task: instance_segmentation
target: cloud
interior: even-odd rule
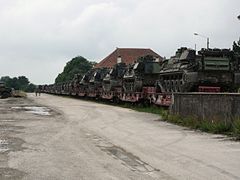
[[[181,1],[171,0],[106,0],[50,0],[14,0],[10,1],[0,1],[0,76],[5,75],[26,75],[35,83],[51,83],[57,75],[63,68],[66,62],[77,55],[81,55],[91,60],[99,61],[117,47],[146,47],[151,48],[163,56],[171,56],[179,46],[187,46],[193,48],[196,42],[198,48],[206,46],[206,40],[197,36],[193,36],[194,31],[210,37],[210,45],[215,47],[225,47],[230,48],[233,40],[237,40],[239,36],[240,23],[237,19],[240,3],[238,0],[232,0],[230,4],[228,0],[185,0]]]

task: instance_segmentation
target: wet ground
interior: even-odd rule
[[[58,113],[53,111],[46,107],[38,106],[32,100],[25,98],[10,98],[6,99],[1,99],[0,102],[0,179],[3,180],[15,180],[21,179],[27,175],[27,173],[11,167],[9,167],[9,163],[10,157],[14,152],[18,153],[28,149],[25,145],[26,143],[24,139],[25,138],[21,138],[22,134],[26,133],[25,129],[31,125],[31,121],[34,122],[38,122],[43,121],[49,119],[45,116],[53,117],[59,115]]]
[[[136,112],[132,110],[89,102],[83,101],[76,99],[54,96],[44,94],[38,98],[29,93],[28,98],[12,98],[0,100],[0,180],[30,179],[59,180],[99,179],[103,180],[110,179],[210,179],[240,179],[240,142],[231,141],[222,135],[212,135],[204,133],[191,131],[174,125],[159,121],[160,116]]]

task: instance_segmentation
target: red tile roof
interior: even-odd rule
[[[137,60],[139,57],[147,55],[151,55],[155,57],[159,58],[160,62],[163,58],[162,57],[150,49],[146,49],[132,48],[118,48],[114,51],[100,62],[93,68],[108,67],[113,67],[117,62],[117,58],[120,57],[121,57],[123,63],[130,64]]]

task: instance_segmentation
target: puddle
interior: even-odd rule
[[[0,120],[2,122],[15,122],[15,120]]]
[[[3,139],[0,139],[0,153],[3,153],[8,151],[9,150],[7,146],[8,146],[8,144],[7,140]]]
[[[18,131],[25,128],[22,126],[13,126],[9,124],[3,124],[1,125],[0,126],[0,134],[5,135],[9,134],[10,133],[16,133],[14,134],[18,133],[21,133],[21,131]]]
[[[30,106],[32,107],[28,106],[24,106],[26,107],[12,107],[12,109],[19,110],[23,110],[27,112],[28,113],[30,113],[38,115],[47,116],[51,115],[50,113],[50,109],[49,109],[46,107]]]
[[[23,140],[19,138],[7,137],[0,137],[0,153],[8,153],[10,151],[20,151],[24,149],[22,146],[22,145],[24,142]]]
[[[0,168],[0,179],[3,180],[16,180],[21,179],[27,174],[23,172],[16,169],[8,168]]]

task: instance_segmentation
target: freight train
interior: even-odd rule
[[[97,99],[103,99],[116,102],[123,101],[135,103],[141,103],[154,104],[164,106],[169,106],[172,102],[172,96],[174,93],[197,92],[210,92],[214,93],[221,92],[236,92],[240,86],[240,57],[238,56],[232,51],[228,49],[201,49],[197,54],[195,50],[182,47],[177,50],[175,55],[169,59],[165,59],[162,61],[150,55],[145,56],[138,59],[132,64],[127,65],[121,62],[118,56],[118,62],[113,68],[93,68],[80,79],[80,75],[76,74],[72,81],[58,84],[46,85],[41,86],[41,92],[63,95],[69,95],[83,97],[89,97]]]

